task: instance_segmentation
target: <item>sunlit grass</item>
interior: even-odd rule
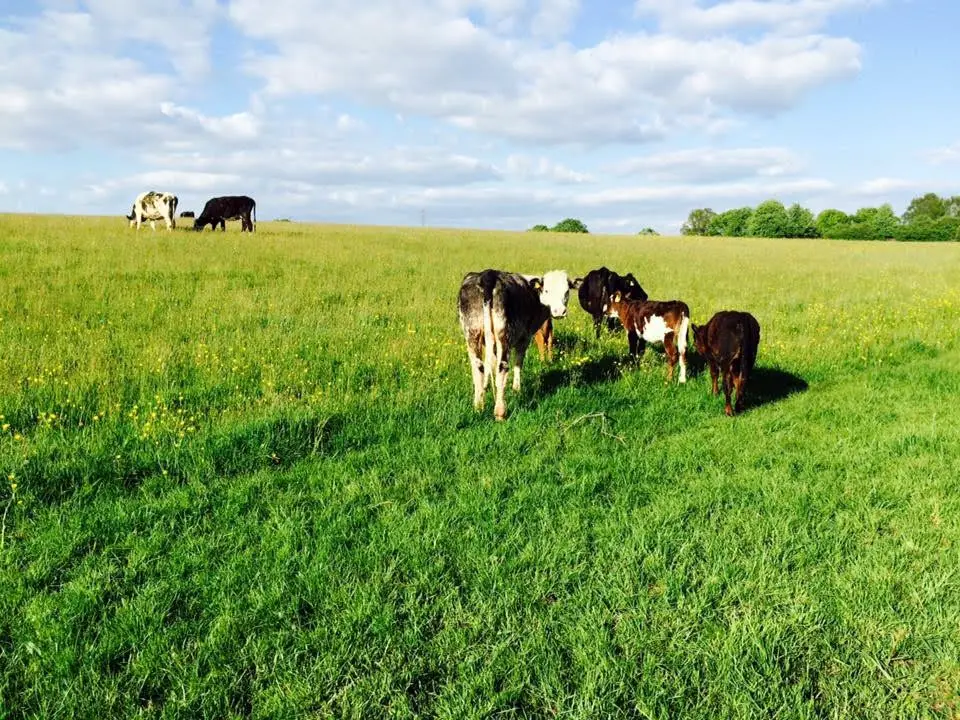
[[[960,709],[960,594],[956,590],[959,534],[960,253],[952,245],[773,240],[585,236],[259,223],[256,234],[130,231],[123,220],[0,216],[0,515],[0,717],[415,717],[953,717]],[[761,323],[761,345],[749,412],[730,420],[701,373],[684,386],[666,385],[664,356],[650,347],[640,363],[627,362],[623,333],[593,341],[592,322],[571,297],[571,315],[557,323],[556,358],[548,367],[530,352],[520,395],[508,395],[508,422],[472,411],[469,369],[456,314],[456,292],[464,272],[493,266],[532,273],[560,267],[577,276],[603,264],[635,274],[653,299],[684,299],[699,323],[719,309],[748,309]]]

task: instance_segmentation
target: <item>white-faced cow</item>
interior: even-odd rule
[[[631,272],[623,276],[603,266],[589,272],[583,278],[579,278],[574,282],[578,288],[578,297],[581,307],[593,317],[596,337],[600,338],[600,329],[603,317],[606,313],[605,307],[614,293],[619,291],[625,299],[635,301],[646,300],[648,296]],[[612,330],[615,322],[615,318],[608,318],[608,330]]]
[[[646,342],[662,342],[668,359],[668,382],[673,379],[674,367],[678,359],[680,364],[680,383],[686,383],[686,351],[690,312],[686,303],[677,300],[665,301],[655,301],[651,300],[637,301],[626,300],[621,292],[617,290],[603,310],[610,316],[618,316],[627,332],[630,354],[635,358],[643,354]]]
[[[176,227],[175,213],[178,202],[177,196],[171,193],[151,191],[139,194],[133,204],[131,214],[126,216],[132,227],[135,223],[138,230],[144,221],[149,221],[152,229],[156,229],[155,221],[164,220],[169,231]]]
[[[219,225],[224,232],[226,220],[240,219],[241,223],[241,232],[248,230],[253,233],[256,216],[256,203],[251,197],[240,195],[242,196],[224,196],[212,198],[206,202],[201,213],[194,221],[194,229],[201,232],[208,223],[214,232]]]
[[[718,394],[718,374],[722,372],[725,401],[725,415],[731,416],[742,411],[747,380],[755,364],[760,338],[760,327],[757,319],[748,312],[727,310],[718,312],[703,326],[692,325],[695,345],[698,353],[705,358],[709,365],[713,395]],[[736,403],[731,407],[731,395],[733,387],[736,391]]]
[[[495,395],[494,415],[498,421],[506,417],[505,391],[511,353],[514,371],[513,389],[519,392],[521,371],[525,354],[531,340],[551,317],[562,318],[567,314],[567,301],[572,284],[565,271],[551,271],[540,277],[489,269],[482,272],[468,272],[461,283],[458,302],[459,321],[465,336],[473,380],[475,408],[483,409],[486,388],[493,380]]]

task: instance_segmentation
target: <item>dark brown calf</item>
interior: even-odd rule
[[[742,411],[746,383],[755,363],[760,337],[760,327],[758,322],[750,313],[730,310],[717,312],[704,326],[692,325],[696,351],[705,358],[709,366],[712,382],[712,394],[718,394],[718,373],[722,373],[725,399],[725,414],[729,416]],[[731,395],[733,387],[736,391],[736,403],[731,407]]]
[[[646,342],[662,342],[668,359],[668,383],[673,379],[674,368],[679,358],[680,368],[679,383],[686,383],[686,363],[685,359],[689,321],[689,308],[686,303],[677,300],[665,301],[656,301],[652,300],[636,301],[626,300],[621,292],[617,290],[603,309],[609,317],[618,317],[626,330],[628,337],[629,349],[632,356],[642,355]]]

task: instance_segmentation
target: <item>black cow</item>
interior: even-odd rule
[[[207,201],[200,215],[195,219],[194,230],[202,231],[208,223],[215,232],[218,223],[224,232],[226,220],[241,219],[241,232],[248,230],[253,233],[254,227],[256,203],[253,199],[247,196],[222,196],[213,198]]]
[[[194,218],[196,214],[192,211],[184,211],[180,213],[180,217],[183,218]]]
[[[622,276],[604,266],[598,269],[591,270],[585,277],[576,279],[575,284],[578,288],[578,298],[581,306],[593,319],[597,338],[600,338],[600,327],[605,314],[604,309],[609,303],[611,297],[615,292],[619,291],[625,301],[646,301],[648,296],[631,272]],[[608,318],[608,330],[612,330],[616,322],[616,318]]]

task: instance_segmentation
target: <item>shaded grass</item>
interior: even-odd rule
[[[957,260],[952,248],[738,240],[559,239],[547,249],[510,234],[260,225],[256,237],[123,234],[111,221],[0,217],[0,254],[11,288],[3,299],[0,461],[18,484],[0,565],[0,708],[9,717],[490,717],[950,717],[958,711],[960,601],[956,586],[958,426]],[[651,347],[638,364],[627,362],[623,333],[593,340],[591,320],[576,308],[558,325],[557,360],[548,368],[530,353],[521,395],[509,397],[510,419],[502,425],[470,409],[470,382],[453,300],[464,270],[498,264],[527,272],[559,265],[578,273],[601,264],[634,270],[652,296],[684,297],[699,322],[721,307],[748,307],[761,321],[763,336],[749,412],[728,420],[702,372],[683,387],[666,385],[663,357]],[[666,242],[694,271],[680,278],[659,260]]]

